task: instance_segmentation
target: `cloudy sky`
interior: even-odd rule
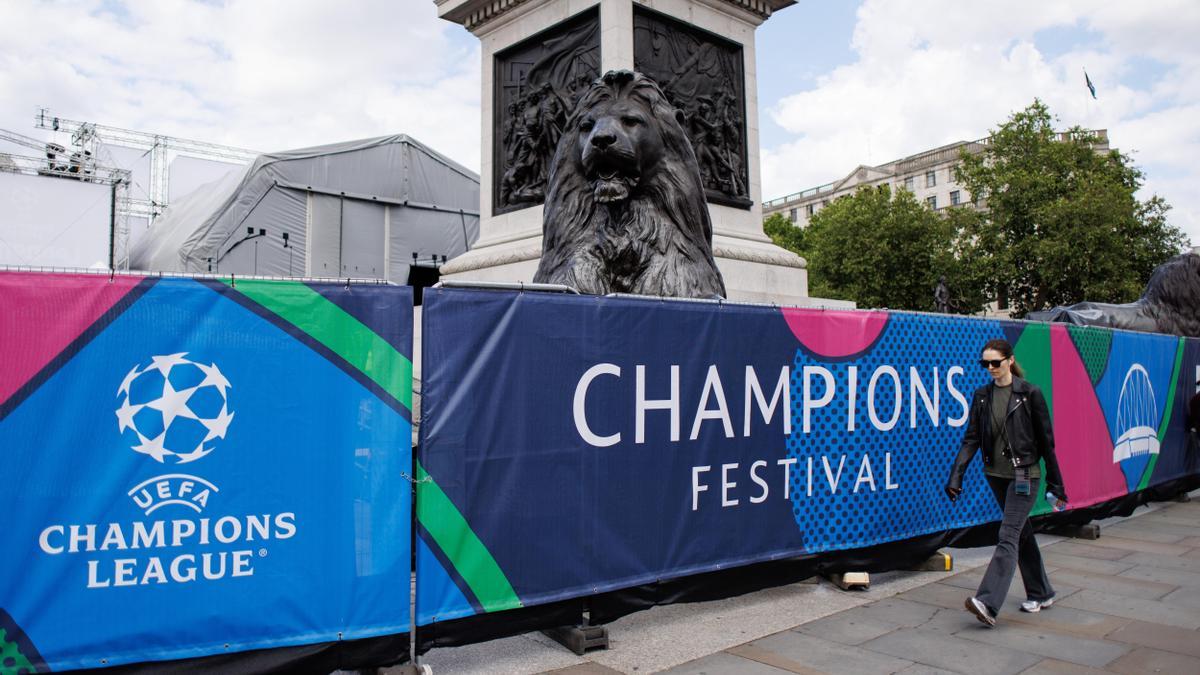
[[[759,31],[758,71],[765,199],[839,179],[860,164],[881,163],[953,141],[977,138],[1039,96],[1060,119],[1061,125],[1109,129],[1111,144],[1132,155],[1147,174],[1146,194],[1159,193],[1175,207],[1171,219],[1200,244],[1200,19],[1200,2],[1185,0],[1098,3],[1082,1],[982,3],[957,0],[803,0],[770,19]],[[0,0],[0,127],[49,141],[49,134],[31,127],[38,105],[64,117],[262,150],[276,150],[397,132],[408,133],[475,170],[479,164],[480,57],[476,39],[460,27],[438,20],[432,0],[127,0]],[[1085,67],[1097,86],[1097,101],[1088,96],[1082,76]]]

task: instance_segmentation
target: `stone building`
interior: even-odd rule
[[[806,227],[813,215],[836,198],[854,193],[859,187],[889,185],[893,190],[906,189],[935,210],[973,203],[973,198],[964,187],[956,181],[954,172],[963,150],[973,154],[983,152],[989,142],[989,138],[972,141],[962,141],[929,150],[876,166],[860,165],[845,177],[837,181],[766,201],[762,208],[764,218],[780,213],[799,227]],[[1107,152],[1109,148],[1107,129],[1088,132],[1095,136],[1097,152]],[[1066,137],[1065,132],[1059,134],[1060,140]]]

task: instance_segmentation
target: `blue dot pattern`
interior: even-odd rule
[[[950,394],[946,374],[955,365],[964,370],[953,377],[954,388],[969,402],[973,391],[990,380],[977,363],[984,342],[1005,335],[1000,322],[926,315],[893,313],[876,343],[863,354],[836,361],[797,348],[791,380],[792,432],[787,442],[788,457],[796,460],[789,483],[789,495],[795,520],[809,552],[851,549],[1000,519],[1000,511],[984,479],[978,452],[964,479],[962,496],[952,504],[942,491],[966,428],[947,423],[964,415],[963,405]],[[898,421],[890,431],[880,431],[872,422],[868,409],[868,391],[872,376],[882,366],[893,366],[900,377],[900,401]],[[810,411],[810,432],[804,433],[804,366],[821,366],[833,374],[836,392],[828,405]],[[876,417],[885,425],[894,415],[896,400],[895,378],[881,372],[874,388]],[[934,425],[919,392],[911,390],[911,367],[915,367],[930,398],[934,400],[934,368],[938,370],[938,425]],[[850,366],[857,366],[854,431],[848,431]],[[810,377],[810,397],[815,401],[824,398],[826,381],[816,373]],[[911,426],[911,407],[916,398],[916,427]],[[808,467],[812,463],[811,485]],[[830,476],[836,479],[831,489]]]

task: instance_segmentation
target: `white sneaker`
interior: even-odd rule
[[[991,627],[996,626],[996,619],[984,604],[975,597],[971,596],[965,601],[965,606],[968,611],[975,615],[979,621]]]
[[[1037,613],[1043,609],[1050,608],[1053,604],[1055,600],[1055,596],[1051,596],[1051,597],[1041,601],[1033,600],[1029,600],[1022,602],[1021,607],[1022,611],[1030,613]]]

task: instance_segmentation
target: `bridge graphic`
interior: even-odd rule
[[[1141,364],[1134,363],[1126,373],[1119,397],[1116,429],[1120,434],[1113,448],[1113,462],[1118,463],[1129,459],[1160,453],[1160,444],[1157,433],[1158,410],[1154,393],[1148,372]]]

